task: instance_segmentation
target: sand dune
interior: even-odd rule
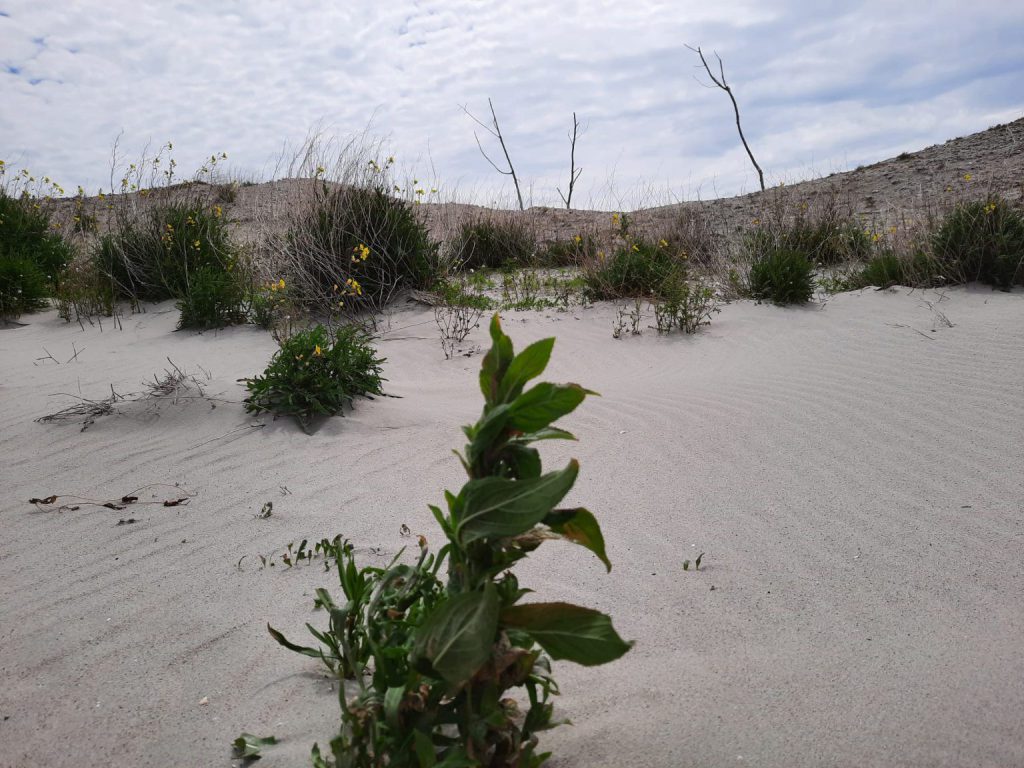
[[[547,450],[548,463],[578,456],[583,469],[573,497],[599,514],[615,569],[610,576],[581,549],[551,545],[521,568],[520,580],[549,599],[573,599],[608,611],[636,648],[615,664],[593,670],[558,664],[559,712],[577,723],[546,735],[557,768],[604,766],[1007,766],[1024,764],[1024,384],[1024,295],[961,287],[939,294],[903,291],[844,293],[821,305],[793,310],[735,302],[698,336],[611,339],[612,307],[506,315],[505,328],[519,345],[552,334],[558,338],[549,377],[577,381],[602,392],[570,419],[580,443]],[[64,324],[52,313],[31,316],[26,327],[0,332],[0,505],[4,534],[0,547],[0,766],[211,766],[232,764],[228,743],[243,729],[283,739],[262,765],[306,766],[311,742],[329,740],[336,720],[335,692],[315,663],[280,649],[265,633],[266,621],[298,638],[312,616],[312,590],[334,580],[318,566],[260,568],[258,558],[299,539],[345,534],[368,562],[383,562],[405,544],[401,524],[439,539],[427,506],[462,479],[450,450],[478,411],[477,356],[444,361],[430,311],[411,307],[397,311],[379,345],[392,398],[360,403],[350,417],[330,419],[311,437],[288,422],[245,416],[238,378],[259,372],[276,347],[267,333],[246,327],[205,334],[173,333],[177,312],[161,305],[125,319],[123,331]],[[184,369],[210,371],[207,393],[220,401],[188,400],[154,409],[138,402],[89,426],[33,423],[70,402],[56,392],[103,398],[111,386],[124,393],[167,366],[167,356]],[[144,486],[142,502],[195,493],[187,506],[42,512],[26,500],[59,492],[106,500]],[[699,573],[680,564],[706,551]],[[275,502],[270,519],[254,518],[265,501]],[[930,301],[955,324],[939,324]]]

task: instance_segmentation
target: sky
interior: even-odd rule
[[[567,187],[572,113],[581,121],[575,156],[581,170],[573,207],[616,209],[756,191],[757,177],[739,142],[729,96],[709,84],[688,44],[719,53],[740,108],[746,137],[770,185],[848,170],[1024,116],[1024,4],[1018,0],[864,2],[718,0],[714,2],[494,0],[166,0],[0,0],[0,160],[56,179],[66,188],[109,189],[111,154],[115,139],[124,159],[171,140],[179,169],[186,176],[213,153],[228,153],[220,169],[237,177],[263,180],[274,175],[280,157],[314,131],[342,142],[353,136],[373,137],[407,177],[427,178],[441,198],[509,206],[515,199],[509,178],[499,175],[482,156],[473,133],[499,164],[501,150],[462,108],[486,120],[491,98],[528,204],[558,205]]]

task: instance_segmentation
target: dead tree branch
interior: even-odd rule
[[[476,132],[474,134],[480,152],[496,171],[503,175],[511,176],[515,187],[520,211],[525,209],[518,178],[515,171],[494,110],[492,101],[489,97],[488,101],[492,118],[491,125],[486,124],[470,112],[466,106],[462,105],[462,110],[476,123],[498,140],[508,166],[507,171],[500,168],[487,154],[482,145]]]
[[[700,47],[694,47],[687,45],[688,49],[697,53],[705,70],[714,85],[727,93],[733,105],[738,133],[742,143],[748,155],[758,174],[761,191],[765,190],[764,178],[762,170],[758,164],[746,140],[742,130],[738,105],[731,88],[726,81],[723,63],[716,51],[714,55],[718,62],[719,75],[716,77],[709,65]]]
[[[562,193],[561,189],[556,187],[556,189],[565,204],[567,211],[571,206],[571,200],[575,184],[582,172],[582,168],[577,169],[575,166],[575,149],[579,124],[575,112],[573,112],[573,129],[570,137],[570,176],[567,195]]]

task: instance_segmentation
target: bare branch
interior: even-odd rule
[[[525,210],[518,178],[513,165],[497,119],[492,100],[489,97],[488,101],[492,119],[491,127],[486,124],[462,106],[463,111],[475,122],[486,130],[498,140],[508,166],[508,170],[501,170],[484,151],[478,137],[474,134],[479,148],[487,161],[501,174],[511,176],[515,187],[520,210]]]
[[[573,112],[573,129],[570,138],[570,178],[568,186],[568,195],[563,194],[560,188],[555,187],[566,206],[567,211],[571,206],[571,200],[575,184],[582,172],[582,168],[576,170],[575,163],[575,149],[579,124],[575,112]]]
[[[728,84],[724,72],[724,65],[720,56],[715,52],[714,54],[718,62],[719,76],[715,76],[700,47],[694,47],[686,45],[688,49],[697,53],[708,76],[714,85],[727,93],[733,105],[737,129],[742,143],[748,155],[758,174],[761,191],[765,190],[763,171],[756,161],[742,130],[738,105],[731,88]]]

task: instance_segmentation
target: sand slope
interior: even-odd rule
[[[602,523],[615,570],[609,575],[581,548],[548,544],[521,569],[520,579],[543,599],[570,599],[607,610],[637,647],[620,662],[594,670],[559,664],[560,712],[577,723],[547,735],[556,768],[607,766],[1024,766],[1024,296],[966,287],[937,293],[864,291],[798,310],[734,303],[697,337],[611,339],[611,305],[560,313],[508,313],[505,327],[519,346],[552,333],[559,338],[549,375],[601,391],[568,421],[581,443],[550,446],[548,463],[579,457],[583,470],[572,500],[592,508]],[[239,402],[237,378],[258,372],[275,348],[267,333],[247,327],[206,334],[173,333],[177,313],[162,305],[125,320],[123,331],[65,325],[51,313],[29,317],[26,328],[0,331],[0,766],[230,766],[229,742],[243,729],[284,739],[262,766],[306,766],[310,743],[329,739],[336,719],[335,693],[314,662],[280,649],[265,633],[266,621],[302,640],[315,587],[333,582],[319,567],[259,569],[257,557],[305,537],[348,535],[368,562],[383,562],[405,543],[400,525],[439,541],[427,505],[463,481],[450,448],[461,444],[458,427],[478,415],[477,356],[444,361],[430,312],[412,308],[396,312],[380,346],[393,399],[361,402],[350,417],[331,419],[311,438],[287,422],[248,418],[238,404],[191,401],[99,419],[90,429],[31,421],[68,403],[53,393],[130,391],[172,359],[183,368],[210,370],[209,394]],[[188,506],[40,512],[25,500],[55,492],[110,499],[154,483],[179,484],[197,494]],[[682,572],[681,561],[706,551],[701,572]],[[140,492],[143,500],[177,495],[172,487]],[[265,501],[275,502],[272,518],[253,518]],[[943,328],[927,300],[955,324]]]

